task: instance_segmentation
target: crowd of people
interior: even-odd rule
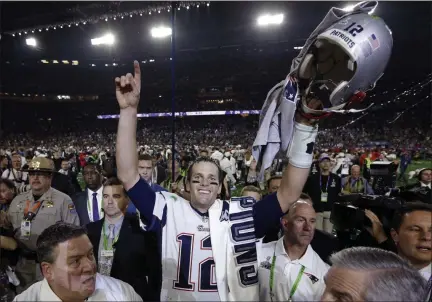
[[[274,300],[309,301],[323,299],[343,300],[340,295],[353,300],[426,300],[431,289],[425,284],[431,277],[431,168],[425,167],[408,176],[407,169],[412,159],[430,158],[430,130],[416,129],[415,134],[427,138],[419,141],[412,132],[383,129],[371,133],[364,128],[345,128],[315,133],[317,147],[313,154],[277,156],[261,179],[257,160],[252,155],[254,121],[248,118],[227,120],[217,128],[213,125],[223,118],[214,118],[198,129],[181,120],[176,127],[175,148],[171,146],[171,126],[160,120],[151,125],[146,121],[137,130],[134,120],[139,97],[123,83],[117,81],[117,98],[121,111],[117,132],[64,133],[60,136],[11,135],[2,141],[0,160],[1,295],[1,301],[53,300],[74,301],[245,300]],[[404,196],[404,205],[392,212],[391,223],[369,209],[362,211],[368,221],[361,227],[355,244],[345,238],[351,234],[333,224],[332,209],[341,196],[358,195]],[[384,188],[372,171],[377,161],[393,167]],[[296,118],[299,136],[305,135],[301,129],[313,129],[308,120]],[[356,286],[343,289],[341,277],[348,283],[355,282]],[[401,179],[403,186],[395,187],[396,176]],[[417,180],[408,186],[408,178]]]
[[[338,149],[342,150],[384,148],[392,148],[398,150],[408,150],[414,152],[415,157],[426,159],[432,157],[432,128],[420,127],[414,127],[404,128],[405,124],[414,125],[414,119],[395,125],[370,125],[364,120],[345,127],[324,129],[318,134],[316,145],[318,149]],[[30,132],[25,133],[15,132],[8,133],[2,136],[1,152],[10,154],[14,149],[24,153],[38,151],[46,152],[63,151],[72,149],[78,152],[87,152],[91,149],[96,149],[101,152],[106,149],[115,151],[116,132],[112,127],[112,121],[105,121],[96,127],[83,125],[83,131],[66,131],[62,132],[57,129],[45,132]],[[185,148],[196,146],[201,148],[214,147],[229,149],[239,145],[246,149],[252,146],[258,126],[257,117],[235,117],[223,116],[221,117],[195,117],[191,119],[177,119],[174,132],[175,142]],[[141,119],[138,124],[137,140],[139,145],[146,145],[158,149],[162,149],[172,145],[172,123],[169,118],[153,119]]]
[[[167,100],[172,84],[158,74],[169,69],[143,73],[138,61],[133,62],[133,72],[115,78],[111,87],[112,74],[105,72],[94,85],[91,81],[97,69],[83,75],[82,93],[103,92],[87,105],[78,96],[68,103],[39,102],[22,104],[13,102],[4,105],[0,148],[0,302],[23,301],[347,301],[432,301],[432,169],[427,160],[432,159],[432,130],[430,121],[427,85],[432,81],[431,75],[400,92],[390,80],[391,89],[372,94],[362,105],[378,104],[367,111],[329,117],[329,106],[338,111],[361,102],[380,78],[390,60],[394,37],[381,18],[370,15],[376,3],[355,6],[336,19],[340,11],[333,9],[320,24],[320,37],[311,36],[293,62],[289,75],[268,94],[260,116],[213,116],[137,118],[139,112],[165,112],[170,110]],[[267,93],[260,87],[273,85],[277,73],[268,74],[267,69],[286,68],[277,57],[253,65],[246,62],[211,62],[219,71],[205,74],[205,81],[224,83],[221,87],[203,87],[197,72],[192,76],[186,62],[181,65],[175,99],[176,111],[222,109],[217,98],[228,99],[223,110],[242,109],[260,109]],[[64,76],[56,90],[65,89],[81,71],[76,70]],[[35,76],[24,72],[21,82],[6,78],[9,89],[18,90],[21,83]],[[51,77],[39,77],[31,85],[52,85]],[[97,114],[118,114],[118,119],[96,119]],[[38,100],[40,96],[21,93],[26,102]],[[233,78],[242,78],[236,88],[237,94],[233,93]],[[115,101],[107,93],[107,87],[115,94]],[[232,67],[232,73],[226,76],[225,67]],[[63,74],[59,67],[52,74]]]

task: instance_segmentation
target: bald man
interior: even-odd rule
[[[369,183],[365,178],[361,176],[360,170],[360,166],[358,165],[353,165],[351,169],[351,173],[350,176],[348,176],[342,179],[342,193],[345,194],[356,194],[356,193],[373,195],[374,193],[373,189]]]
[[[288,212],[281,220],[284,236],[277,241],[264,244],[258,251],[259,266],[260,298],[261,301],[318,301],[325,289],[324,277],[330,267],[325,263],[313,249],[310,244],[314,236],[316,219],[316,213],[308,196],[303,195],[297,202],[292,205]]]

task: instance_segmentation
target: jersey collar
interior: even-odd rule
[[[190,207],[199,215],[202,217],[207,217],[208,219],[209,215],[208,211],[204,213],[201,212],[192,206],[193,205],[189,202]]]

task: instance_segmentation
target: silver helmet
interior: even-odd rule
[[[354,7],[354,11],[340,18],[317,35],[315,39],[307,48],[302,50],[303,55],[293,75],[300,81],[301,108],[304,114],[318,118],[334,112],[344,112],[347,105],[357,101],[362,101],[366,95],[366,92],[374,88],[376,83],[381,77],[389,61],[392,52],[393,40],[391,31],[382,19],[369,14],[363,7],[372,4],[371,1],[359,3]],[[323,107],[319,110],[308,108],[308,100],[316,98],[323,102]],[[375,9],[378,2],[372,1]]]

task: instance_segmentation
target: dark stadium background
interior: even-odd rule
[[[117,120],[96,120],[97,114],[118,114],[118,106],[114,96],[114,77],[132,71],[133,59],[148,62],[141,65],[143,76],[142,98],[139,112],[169,112],[171,107],[171,47],[169,39],[155,40],[149,34],[150,28],[162,24],[170,27],[171,13],[164,11],[154,14],[100,22],[41,32],[37,31],[31,35],[38,40],[38,47],[32,48],[25,45],[26,35],[12,37],[9,33],[44,25],[88,19],[108,13],[125,12],[170,4],[165,2],[0,2],[1,37],[0,46],[0,78],[1,128],[4,134],[29,131],[35,135],[83,129],[115,129]],[[299,53],[293,47],[302,46],[306,39],[332,6],[343,7],[353,2],[217,2],[176,12],[175,97],[176,111],[248,109],[260,109],[269,89],[286,76],[292,59]],[[394,37],[394,51],[386,73],[364,104],[375,103],[366,119],[380,127],[412,104],[430,94],[430,83],[421,89],[408,90],[431,75],[431,2],[380,2],[375,14],[383,18],[391,29]],[[429,126],[432,119],[430,98],[402,116],[402,121],[407,115],[406,127]],[[255,24],[257,15],[265,12],[272,13],[284,12],[286,18],[281,26],[258,28]],[[117,41],[113,47],[93,47],[89,40],[107,32],[115,34]],[[325,128],[341,126],[358,117],[349,115],[335,117],[323,123]],[[241,117],[218,118],[221,123],[247,122],[256,125],[258,116]],[[169,118],[140,120],[141,124],[170,124]],[[61,60],[78,60],[79,66],[63,65]],[[208,117],[195,118],[193,122],[199,125],[208,121]],[[59,60],[60,64],[43,64],[40,60]],[[58,100],[58,95],[69,95],[71,100]],[[208,101],[218,99],[230,100],[221,104]],[[179,124],[189,118],[178,119]]]

